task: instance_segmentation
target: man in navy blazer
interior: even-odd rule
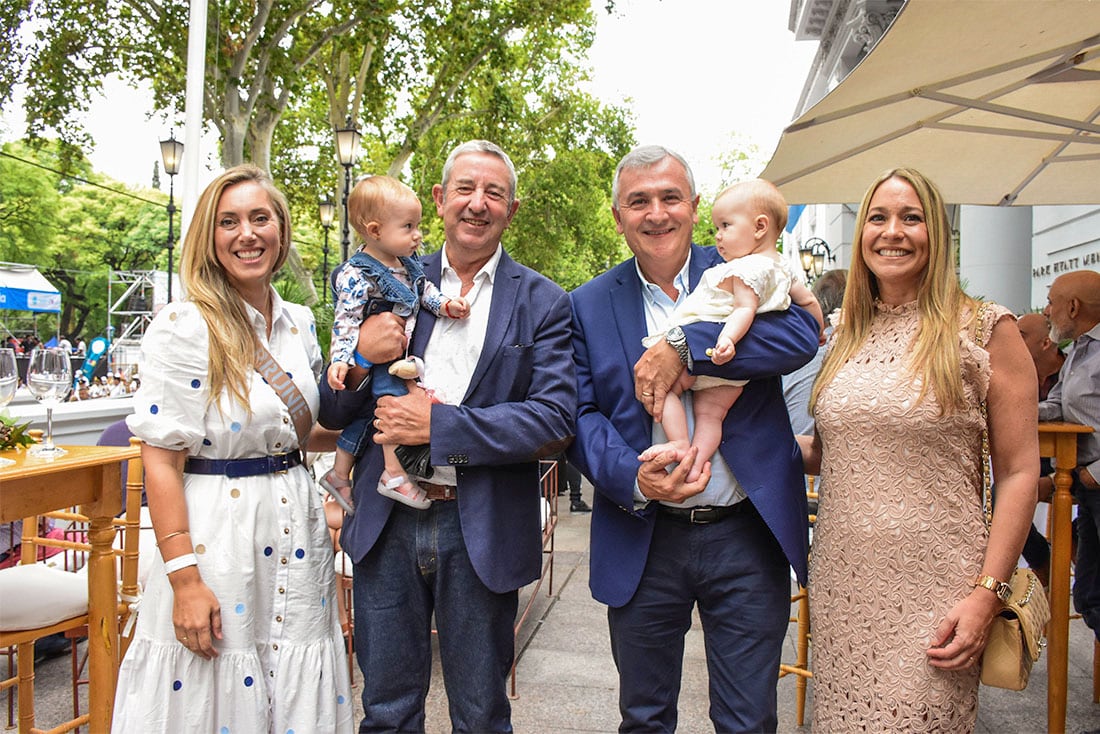
[[[818,349],[818,325],[808,313],[792,305],[789,311],[758,315],[731,362],[718,368],[705,357],[719,330],[719,324],[697,324],[667,332],[665,340],[645,351],[641,338],[661,331],[675,304],[696,285],[703,270],[721,260],[715,249],[690,244],[698,200],[689,166],[680,156],[656,145],[634,149],[618,165],[612,194],[613,215],[634,257],[572,292],[574,344],[578,384],[577,438],[568,455],[596,487],[591,534],[590,587],[595,598],[607,605],[612,650],[620,677],[621,731],[675,731],[685,635],[696,603],[703,623],[710,681],[711,717],[717,731],[775,731],[778,661],[789,617],[790,565],[805,583],[808,547],[806,506],[801,457],[789,424],[778,376],[804,365]],[[695,483],[686,482],[696,449],[690,449],[672,471],[655,462],[639,463],[638,453],[665,437],[650,415],[659,415],[666,391],[686,363],[693,373],[750,380],[724,421],[722,445]]]
[[[354,514],[345,519],[340,543],[354,561],[355,647],[364,678],[362,731],[424,731],[424,706],[431,670],[431,624],[434,613],[453,731],[480,732],[512,731],[506,681],[514,655],[513,626],[518,604],[518,589],[537,578],[542,566],[538,459],[563,450],[573,435],[577,388],[571,356],[569,297],[553,282],[513,261],[500,247],[500,237],[518,207],[514,166],[500,147],[486,141],[470,141],[453,150],[432,195],[444,224],[444,249],[424,258],[425,275],[448,295],[465,297],[471,304],[471,315],[463,320],[438,319],[422,308],[412,338],[410,353],[425,358],[425,384],[442,391],[443,403],[432,403],[423,390],[379,399],[374,412],[375,441],[412,446],[430,443],[432,477],[413,477],[434,501],[425,511],[394,502],[375,491],[384,465],[380,446],[374,445],[355,465]],[[366,319],[357,347],[362,358],[378,364],[404,355],[404,335],[399,318],[387,313]],[[322,380],[321,423],[339,428],[371,408],[369,390],[331,391]],[[365,368],[352,369],[346,383],[353,386],[366,378]]]

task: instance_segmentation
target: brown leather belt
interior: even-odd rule
[[[456,499],[457,486],[437,484],[427,481],[419,480],[417,483],[426,493],[427,498],[433,501],[448,501]]]

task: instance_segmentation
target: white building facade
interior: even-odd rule
[[[991,207],[966,205],[951,207],[950,213],[959,242],[961,278],[969,294],[993,300],[1019,313],[1043,308],[1050,283],[1061,273],[1079,269],[1090,269],[1100,272],[1100,206]],[[903,6],[903,0],[791,0],[789,27],[798,40],[818,40],[820,45],[792,120],[802,115],[844,79],[869,52]],[[815,236],[826,240],[836,259],[826,267],[846,267],[850,261],[859,202],[841,205],[808,204],[791,233],[785,239],[792,250]]]

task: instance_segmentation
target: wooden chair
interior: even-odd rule
[[[781,663],[779,676],[796,675],[796,723],[800,728],[804,724],[806,700],[809,680],[814,676],[809,666],[810,629],[808,595],[807,589],[800,585],[796,594],[791,597],[791,604],[797,604],[796,614],[790,618],[790,622],[797,624],[795,645],[796,657],[794,664]],[[816,477],[807,474],[807,499],[815,501],[819,498],[814,486]],[[808,517],[811,530],[816,520],[816,514],[811,512]]]
[[[53,547],[77,554],[90,552],[92,546],[82,540],[44,538],[39,533],[39,515],[23,519],[21,561],[18,566],[0,570],[0,595],[5,599],[0,619],[0,648],[15,646],[18,673],[0,682],[0,691],[18,689],[18,720],[20,732],[36,732],[34,705],[34,642],[49,635],[86,628],[88,621],[88,579],[84,573],[70,571],[36,562],[40,548]],[[121,580],[118,609],[118,621],[121,627],[131,617],[131,603],[139,596],[138,567],[142,485],[142,462],[138,459],[129,462],[126,485],[127,509],[124,517],[113,521],[116,531],[122,535],[122,541],[116,553],[121,563]],[[80,715],[74,680],[74,718],[55,727],[50,732],[68,732],[88,723],[89,714]],[[42,516],[73,523],[88,523],[88,518],[75,511],[49,512]],[[130,641],[120,636],[116,669]],[[13,725],[9,715],[9,728]]]

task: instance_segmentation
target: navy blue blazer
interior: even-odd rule
[[[459,405],[432,405],[431,455],[433,465],[455,465],[457,474],[457,498],[464,540],[475,571],[488,588],[497,593],[515,590],[538,578],[542,565],[541,512],[538,460],[563,450],[573,436],[576,404],[576,383],[571,355],[569,298],[558,285],[502,254],[495,276],[485,342],[468,391]],[[356,463],[353,497],[357,512],[344,520],[340,543],[356,563],[372,549],[388,518],[394,502],[375,491],[383,468],[382,448],[374,443]],[[322,378],[320,422],[328,428],[340,428],[373,409],[369,389],[332,391]],[[421,309],[409,351],[422,357],[437,319],[426,309]],[[442,258],[438,252],[424,258],[425,275],[438,286]]]
[[[596,488],[591,529],[590,585],[594,598],[615,608],[626,604],[634,594],[646,562],[655,519],[653,503],[638,512],[634,508],[634,491],[639,463],[637,455],[652,443],[652,419],[636,399],[632,367],[642,355],[646,324],[641,286],[632,258],[572,292],[573,344],[578,383],[577,437],[568,458],[592,481]],[[793,371],[813,357],[817,350],[819,326],[809,313],[793,304],[788,311],[757,315],[748,334],[739,342],[734,360],[718,368],[704,354],[714,343],[721,325],[705,322],[685,327],[693,360],[693,373],[751,380],[725,419],[720,452],[779,543],[802,584],[806,582],[808,545],[807,514],[801,455],[791,430],[778,375]],[[695,288],[704,269],[722,260],[714,248],[693,245],[689,273],[689,287]]]

